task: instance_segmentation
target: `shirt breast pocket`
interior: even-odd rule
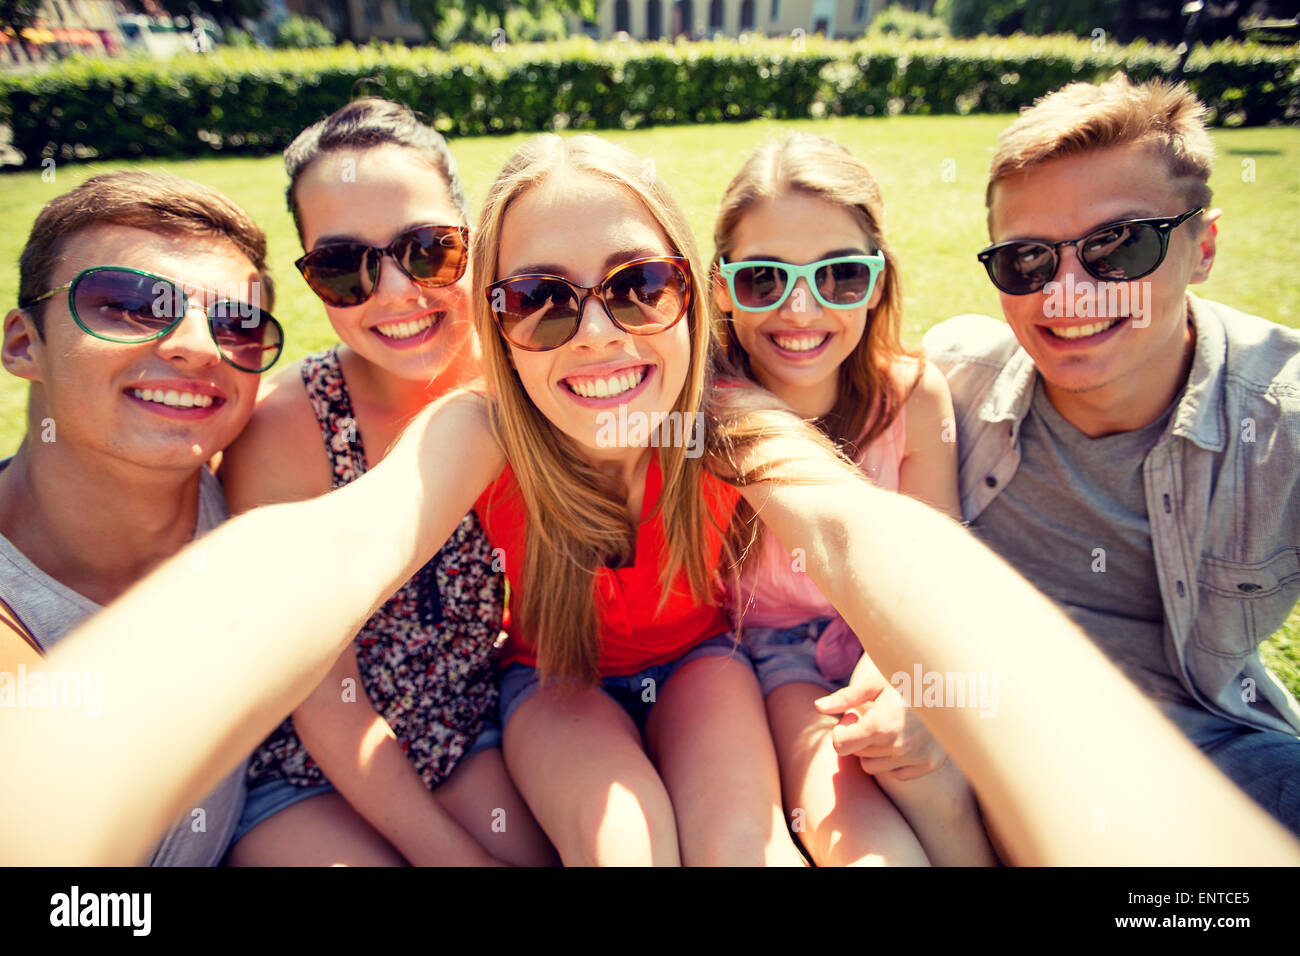
[[[1220,656],[1239,657],[1251,652],[1263,641],[1269,638],[1285,620],[1300,598],[1300,548],[1285,548],[1258,562],[1240,562],[1204,555],[1200,571],[1199,592],[1200,605],[1196,627],[1196,642],[1205,649]]]

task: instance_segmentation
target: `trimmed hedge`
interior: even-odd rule
[[[13,128],[13,144],[33,166],[48,156],[72,159],[280,151],[299,131],[364,91],[408,102],[451,136],[559,129],[631,128],[644,125],[813,116],[1015,111],[1049,90],[1074,80],[1100,80],[1120,68],[1137,80],[1172,72],[1178,56],[1167,46],[1100,44],[1068,37],[901,41],[882,37],[849,42],[786,39],[681,43],[595,43],[584,38],[542,45],[410,49],[398,46],[341,47],[319,50],[228,50],[159,61],[72,61],[49,73],[0,76],[0,120]],[[1185,78],[1221,125],[1256,125],[1300,120],[1300,48],[1222,44],[1192,53]]]

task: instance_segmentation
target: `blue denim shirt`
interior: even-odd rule
[[[1165,432],[1143,463],[1143,478],[1165,623],[1166,652],[1187,692],[1210,712],[1250,726],[1296,734],[1300,729],[1300,706],[1264,665],[1257,646],[1273,634],[1300,599],[1300,332],[1189,294],[1190,313],[1196,330],[1195,355],[1185,391]],[[1019,428],[1030,408],[1037,370],[1005,322],[978,315],[961,315],[933,327],[923,339],[927,355],[947,376],[955,407],[963,518],[972,522],[1015,476],[1020,460]]]

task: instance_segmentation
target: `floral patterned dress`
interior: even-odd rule
[[[354,641],[362,683],[376,711],[388,722],[412,765],[431,789],[447,778],[483,728],[486,716],[495,714],[497,699],[493,647],[501,631],[505,596],[503,575],[493,569],[492,550],[473,510],[468,513],[438,553],[366,622]],[[302,378],[323,433],[336,489],[363,475],[368,466],[335,347],[303,359]],[[300,741],[290,716],[253,753],[246,778],[250,788],[277,778],[302,787],[329,782]]]

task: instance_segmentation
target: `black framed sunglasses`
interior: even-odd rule
[[[993,284],[1004,293],[1011,295],[1025,295],[1041,290],[1056,274],[1060,265],[1060,247],[1073,246],[1084,270],[1097,279],[1110,282],[1123,282],[1139,279],[1155,271],[1166,258],[1171,231],[1205,210],[1197,207],[1177,216],[1126,220],[1101,226],[1080,238],[1055,242],[1033,239],[1011,240],[994,244],[979,252],[977,257],[984,265]]]
[[[634,335],[654,335],[673,327],[689,310],[694,292],[687,258],[668,256],[636,259],[615,267],[594,287],[581,287],[562,277],[545,274],[516,275],[491,283],[485,291],[489,307],[504,337],[514,346],[529,351],[547,351],[564,345],[577,334],[586,300],[594,295],[615,327]]]
[[[469,230],[463,226],[425,225],[413,228],[399,235],[388,246],[381,248],[355,242],[328,243],[317,247],[297,260],[295,264],[309,286],[327,305],[343,308],[359,306],[370,298],[378,284],[383,260],[389,257],[407,277],[419,285],[435,287],[453,284],[464,275],[468,260]]]
[[[180,281],[127,267],[95,265],[77,274],[69,283],[49,291],[19,306],[26,308],[67,289],[70,313],[82,332],[100,340],[122,344],[136,344],[163,339],[177,328],[189,310],[189,297]],[[256,305],[232,299],[217,299],[206,309],[209,331],[223,360],[241,371],[259,373],[273,367],[283,349],[283,329],[277,320]]]

